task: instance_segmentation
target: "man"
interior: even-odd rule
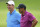
[[[18,4],[20,5],[16,8],[20,10],[19,11],[21,14],[21,19],[20,23],[21,27],[35,27],[35,26],[37,23],[38,22],[36,18],[30,13],[26,11],[26,6],[23,4]]]
[[[9,1],[5,4],[7,4],[7,7],[9,11],[7,15],[7,27],[20,27],[20,22],[21,14],[20,14],[17,12],[16,11],[14,8],[14,4],[15,6],[14,1]]]

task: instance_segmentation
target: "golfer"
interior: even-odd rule
[[[9,11],[7,14],[7,27],[20,27],[20,22],[21,14],[20,14],[17,12],[16,11],[14,8],[15,4],[14,5],[14,1],[9,1],[5,4],[7,4],[7,7]]]
[[[20,26],[21,27],[35,27],[35,26],[37,23],[38,22],[36,18],[30,13],[26,11],[26,6],[23,4],[18,4],[20,5],[16,8],[20,10],[19,11],[21,14]]]

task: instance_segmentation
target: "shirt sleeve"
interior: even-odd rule
[[[7,15],[8,17],[8,12]],[[7,23],[7,18],[6,21]]]
[[[19,19],[17,19],[20,23],[21,17],[20,13],[17,18]]]
[[[35,18],[30,12],[29,17],[29,21],[33,21]]]
[[[8,18],[9,13],[8,11],[7,16]],[[7,18],[6,21],[7,23]]]
[[[22,15],[18,13],[16,16],[18,21],[20,22],[21,16]]]

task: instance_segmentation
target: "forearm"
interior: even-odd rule
[[[34,21],[36,22],[33,22],[31,27],[35,27],[35,25],[36,25],[38,21]]]

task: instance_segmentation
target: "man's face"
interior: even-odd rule
[[[23,14],[24,8],[20,8],[19,11],[22,15],[22,12]]]
[[[7,7],[10,12],[14,7],[13,5],[7,4]]]

